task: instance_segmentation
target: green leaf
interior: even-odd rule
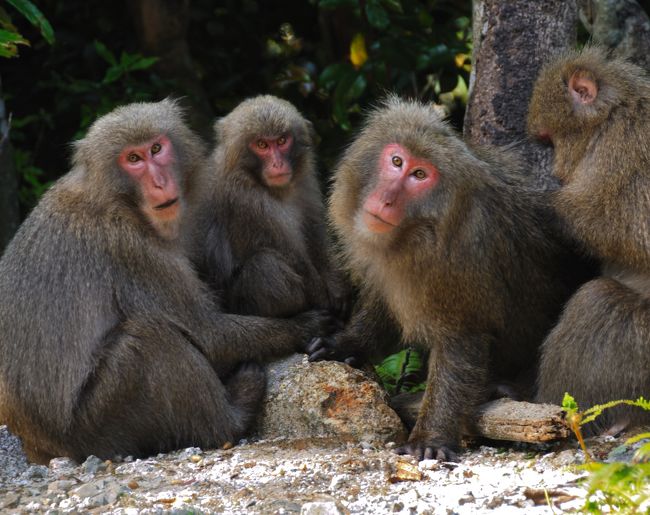
[[[95,49],[100,57],[101,57],[107,62],[113,66],[117,66],[117,61],[113,53],[107,48],[105,44],[97,40],[96,39],[93,43]]]
[[[29,0],[6,0],[12,5],[33,25],[37,27],[46,41],[50,44],[54,44],[55,40],[54,32],[52,27],[40,10]]]
[[[131,71],[148,69],[156,63],[160,59],[157,57],[146,57],[138,56],[138,59],[129,66],[129,70]]]
[[[370,25],[379,29],[385,29],[390,24],[390,20],[388,14],[385,10],[380,3],[380,0],[368,0],[367,4],[365,9],[367,18]]]
[[[562,404],[562,408],[566,410],[567,411],[576,411],[578,410],[578,406],[576,401],[575,400],[572,396],[565,392],[564,399],[563,397]]]
[[[117,66],[108,69],[102,81],[105,85],[114,82],[122,76],[124,71],[121,67]]]
[[[22,35],[16,32],[8,31],[0,28],[0,45],[13,44],[11,45],[19,44],[23,44],[28,45],[29,43]]]
[[[20,44],[25,45],[29,45],[28,41],[22,37],[19,33],[0,29],[0,57],[10,58],[18,55],[18,49],[16,45]]]

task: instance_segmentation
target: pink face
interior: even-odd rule
[[[427,160],[416,157],[401,145],[394,143],[385,146],[381,154],[377,170],[378,182],[374,189],[370,192],[363,205],[363,221],[369,230],[376,233],[387,233],[400,225],[405,215],[408,204],[413,200],[420,198],[435,187],[439,179],[439,173],[436,167]]]
[[[171,221],[178,217],[180,208],[178,183],[174,171],[174,153],[172,143],[166,135],[160,135],[142,144],[124,148],[118,158],[118,164],[138,185],[141,191],[144,202],[142,208],[145,214],[154,222],[166,222]]]
[[[278,137],[261,137],[249,143],[249,147],[259,158],[262,164],[262,177],[265,183],[270,187],[281,187],[290,183],[292,179],[293,171],[289,156],[293,142],[293,138],[289,133]]]

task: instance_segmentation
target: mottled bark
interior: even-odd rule
[[[9,117],[6,111],[2,91],[2,84],[0,78],[0,255],[13,236],[19,225],[20,221],[20,216],[18,198],[18,181],[14,164],[12,150],[9,138],[9,132],[10,128]]]
[[[594,41],[611,49],[614,55],[625,57],[645,68],[650,70],[650,19],[641,6],[634,0],[579,0],[580,18],[586,28],[591,34]]]
[[[470,80],[470,94],[464,124],[464,132],[471,142],[504,145],[519,142],[524,155],[531,165],[537,184],[542,188],[550,188],[555,183],[551,177],[552,151],[528,139],[526,133],[526,114],[533,85],[541,66],[553,56],[569,48],[574,48],[576,43],[578,14],[575,0],[545,0],[540,2],[527,0],[473,0],[473,68]]]
[[[136,0],[128,3],[134,18],[134,23],[142,51],[146,55],[158,56],[160,60],[156,63],[155,68],[163,78],[171,80],[177,88],[164,92],[181,98],[181,102],[189,107],[190,124],[205,136],[212,136],[213,111],[202,84],[196,67],[193,62],[186,37],[190,16],[190,0]]]

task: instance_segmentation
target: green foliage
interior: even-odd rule
[[[420,373],[422,369],[422,360],[420,355],[416,350],[410,349],[406,349],[386,357],[375,369],[385,389],[392,395],[400,393],[421,391],[425,389],[425,385],[420,379]]]
[[[40,10],[29,0],[7,0],[7,2],[13,6],[33,25],[38,28],[41,34],[49,44],[54,44],[55,40],[54,32],[52,27]]]
[[[582,513],[595,513],[599,514],[605,512],[627,514],[650,513],[650,443],[650,433],[642,433],[625,441],[626,446],[648,439],[634,454],[633,463],[624,463],[620,462],[604,463],[589,461],[582,468],[591,472],[586,481],[587,494],[585,504],[582,508]],[[567,419],[581,444],[586,456],[589,457],[580,430],[578,426],[595,420],[605,410],[621,405],[636,406],[650,411],[650,402],[641,397],[635,400],[618,400],[594,406],[580,413],[577,401],[566,392],[561,406],[567,413]]]
[[[24,37],[13,24],[9,13],[2,7],[0,7],[0,57],[16,57],[18,54],[18,45],[30,45],[29,41]],[[33,25],[39,29],[42,36],[49,44],[53,44],[55,40],[54,32],[50,24],[37,7],[30,0],[7,0],[7,2],[13,6]]]
[[[466,61],[471,50],[470,20],[462,10],[443,4],[437,11],[425,2],[409,0],[370,0],[344,1],[320,0],[319,5],[323,11],[338,9],[355,21],[354,33],[350,35],[349,52],[344,61],[339,60],[324,68],[317,79],[319,95],[330,100],[333,119],[340,128],[347,131],[354,125],[351,116],[359,112],[364,104],[388,90],[419,98],[427,98],[444,103],[452,111],[457,100],[465,104],[467,91],[466,82],[469,70]],[[443,27],[433,20],[447,16]]]
[[[130,54],[124,51],[121,53],[119,61],[111,51],[102,42],[95,40],[93,43],[95,49],[100,57],[106,61],[109,65],[101,84],[104,85],[110,84],[126,76],[133,71],[142,70],[146,70],[155,64],[160,59],[157,57],[145,57],[139,54]]]
[[[313,123],[321,139],[318,151],[323,182],[349,136],[348,132],[360,123],[360,113],[389,91],[447,105],[453,123],[461,127],[468,80],[469,28],[470,0],[292,0],[288,2],[253,0],[192,0],[186,41],[192,60],[191,64],[200,83],[193,89],[192,78],[179,74],[163,80],[160,75],[179,56],[165,47],[163,56],[142,55],[142,30],[130,9],[117,8],[110,2],[93,2],[41,0],[37,3],[56,29],[56,44],[49,45],[54,33],[39,11],[25,9],[31,2],[17,0],[0,4],[17,13],[14,25],[0,6],[0,29],[18,35],[32,44],[21,49],[21,58],[3,61],[2,80],[4,98],[14,120],[11,135],[13,146],[30,155],[19,163],[24,176],[20,185],[34,194],[23,194],[23,215],[29,210],[42,188],[69,168],[69,141],[82,136],[91,122],[117,105],[135,101],[157,100],[171,94],[191,104],[204,91],[206,103],[200,104],[201,113],[208,122],[203,126],[209,131],[209,121],[228,112],[244,98],[262,93],[272,93],[292,101]],[[18,128],[15,124],[18,119],[30,121]],[[5,43],[24,44],[15,37]],[[170,36],[170,48],[179,43]]]
[[[581,512],[599,514],[605,512],[627,514],[633,514],[650,513],[650,463],[637,463],[631,464],[616,462],[614,463],[591,463],[583,467],[591,472],[586,484],[587,492],[585,504]]]

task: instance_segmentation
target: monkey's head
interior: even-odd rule
[[[334,175],[334,186],[330,201],[330,215],[338,232],[382,244],[389,242],[414,230],[431,229],[447,216],[460,192],[471,191],[473,181],[471,170],[478,162],[444,121],[432,105],[407,101],[391,96],[369,115],[361,132],[344,154]]]
[[[108,205],[126,206],[141,215],[162,238],[174,238],[177,234],[180,217],[184,209],[184,196],[188,187],[188,181],[202,161],[204,149],[199,140],[184,123],[182,110],[175,102],[167,99],[156,103],[135,103],[120,107],[100,118],[92,125],[84,138],[75,143],[74,166],[86,179],[88,192],[99,206]]]
[[[215,127],[217,142],[224,150],[218,159],[224,159],[226,163],[215,163],[227,173],[236,174],[244,173],[259,183],[273,190],[283,190],[295,181],[299,175],[313,169],[313,154],[312,149],[315,137],[311,123],[304,118],[291,103],[270,95],[264,95],[245,100],[226,116],[216,122]]]
[[[639,76],[643,73],[638,67],[619,59],[609,58],[604,50],[597,47],[588,47],[581,51],[569,53],[558,58],[546,65],[542,70],[535,84],[529,107],[528,128],[530,134],[542,140],[550,142],[561,152],[566,148],[576,158],[576,153],[584,153],[587,142],[602,128],[604,122],[620,108],[631,103],[639,96],[638,92]]]

